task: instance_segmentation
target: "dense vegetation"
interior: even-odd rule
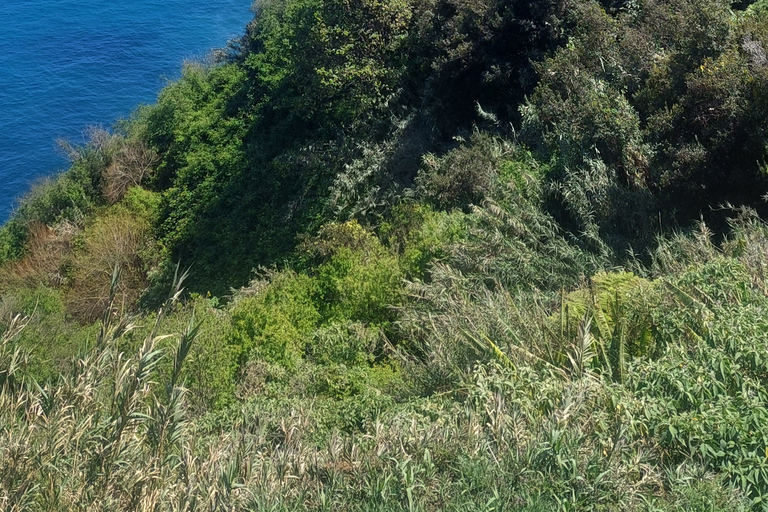
[[[768,192],[768,3],[716,0],[260,0],[243,38],[231,42],[215,65],[187,64],[180,79],[111,130],[93,129],[88,145],[66,148],[72,161],[69,171],[32,189],[0,232],[0,503],[5,510],[761,510],[768,507],[768,229],[763,198]]]

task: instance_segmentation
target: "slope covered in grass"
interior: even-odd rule
[[[768,64],[768,11],[762,2],[691,1],[355,0],[265,0],[254,4],[254,19],[216,65],[191,64],[158,98],[110,131],[93,130],[88,145],[69,148],[73,163],[67,172],[28,193],[0,235],[0,503],[8,510],[106,509],[111,510],[761,510],[768,490],[768,285],[765,272],[768,235],[764,214]]]

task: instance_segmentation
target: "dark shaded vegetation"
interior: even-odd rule
[[[255,18],[215,65],[188,64],[180,79],[110,132],[95,129],[85,147],[68,147],[71,170],[32,189],[0,233],[0,504],[9,510],[97,509],[112,510],[762,510],[768,489],[768,294],[765,214],[768,99],[768,7],[763,3],[698,0],[585,1],[459,0],[265,0],[254,4]]]

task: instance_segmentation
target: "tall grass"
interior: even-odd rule
[[[28,357],[11,342],[24,326],[21,317],[10,323],[0,346],[0,500],[5,510],[463,510],[745,510],[749,507],[729,473],[712,464],[711,458],[687,456],[681,438],[665,438],[665,413],[658,412],[667,384],[649,393],[638,377],[649,371],[662,376],[659,359],[634,360],[627,365],[627,385],[615,381],[602,365],[588,315],[574,331],[554,328],[541,300],[491,289],[446,267],[437,267],[432,286],[447,286],[438,293],[413,285],[414,314],[402,316],[401,329],[409,328],[419,346],[403,346],[404,370],[415,379],[417,394],[383,408],[353,430],[319,429],[325,413],[323,401],[309,396],[268,397],[253,395],[217,413],[197,418],[188,415],[182,369],[198,330],[192,317],[171,350],[160,350],[162,320],[181,295],[181,277],[135,356],[120,352],[120,340],[134,329],[133,320],[117,314],[117,272],[113,275],[111,299],[94,347],[57,381],[39,387],[25,373]],[[684,292],[690,277],[674,284]],[[675,425],[682,421],[671,403]],[[164,358],[170,371],[160,370]]]

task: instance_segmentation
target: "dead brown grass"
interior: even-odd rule
[[[103,174],[103,195],[109,203],[113,204],[122,199],[130,187],[140,185],[152,171],[159,159],[157,153],[143,142],[123,140],[113,156],[112,161]]]

